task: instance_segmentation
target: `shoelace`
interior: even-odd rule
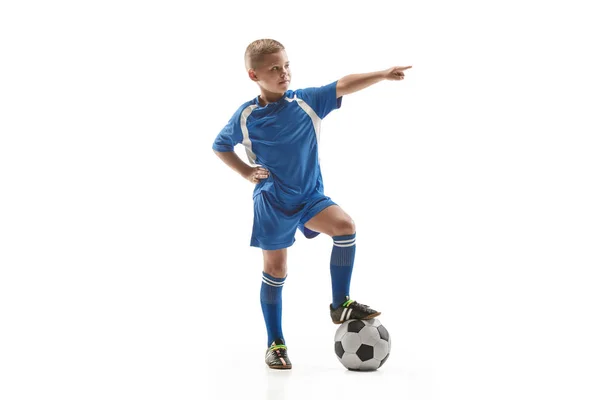
[[[347,300],[347,301],[343,303],[343,307],[356,309],[360,311],[367,312],[369,312],[370,308],[368,305],[364,305],[357,302],[353,300]]]
[[[272,345],[269,350],[271,351],[275,351],[278,356],[283,356],[286,354],[287,346],[285,345]]]

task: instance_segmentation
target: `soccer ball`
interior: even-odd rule
[[[391,341],[390,336],[387,330],[378,319],[372,319],[368,320],[350,320],[341,324],[337,330],[335,336],[335,352],[340,362],[348,369],[354,371],[372,371],[377,369],[383,365],[388,359],[391,347]]]

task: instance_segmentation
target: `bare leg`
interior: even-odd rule
[[[326,208],[316,215],[306,223],[304,225],[309,229],[318,232],[326,234],[332,237],[335,236],[351,235],[355,233],[355,226],[353,221],[350,216],[337,205],[333,205]]]
[[[263,254],[264,264],[263,271],[268,274],[274,277],[279,278],[284,278],[287,273],[287,249],[269,250],[263,250]]]

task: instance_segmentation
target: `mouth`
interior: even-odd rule
[[[279,82],[279,84],[289,84],[290,81],[289,80],[286,80]]]

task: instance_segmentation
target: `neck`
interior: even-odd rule
[[[285,92],[279,93],[277,93],[271,92],[261,88],[261,93],[259,97],[259,103],[263,106],[267,105],[267,104],[276,102],[282,98],[285,94]]]

